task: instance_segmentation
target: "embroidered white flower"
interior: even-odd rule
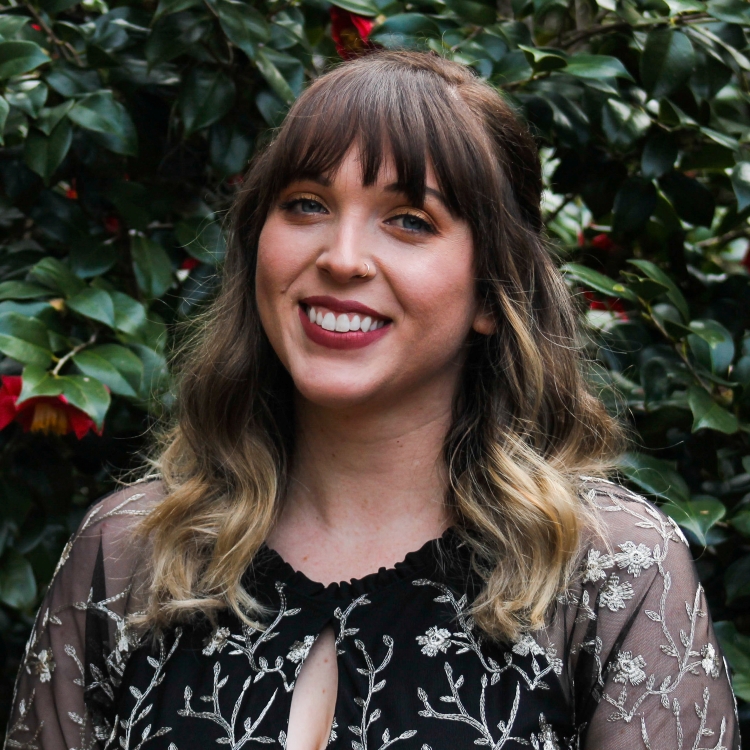
[[[616,682],[625,684],[638,685],[646,678],[646,674],[643,669],[646,665],[645,659],[641,655],[633,656],[631,651],[619,652],[615,666],[616,673],[613,679]]]
[[[335,716],[332,723],[332,726],[328,740],[327,745],[331,744],[333,742],[337,739],[337,734],[335,730],[338,726]]]
[[[544,650],[531,635],[525,634],[513,645],[512,650],[513,652],[522,656],[525,656],[529,654],[536,655],[541,655],[546,654]]]
[[[632,585],[628,582],[619,583],[619,576],[612,574],[601,589],[600,598],[600,602],[602,606],[606,606],[612,612],[626,608],[626,601],[633,598],[634,594]]]
[[[294,641],[286,658],[295,663],[303,662],[307,656],[315,640],[315,636],[309,635],[304,637],[304,641]]]
[[[129,653],[132,648],[137,645],[138,640],[134,629],[126,624],[126,620],[122,619],[117,622],[117,627],[115,636],[116,642],[116,650],[121,654]]]
[[[614,562],[611,556],[603,554],[593,549],[589,551],[583,566],[584,575],[583,578],[583,583],[598,581],[607,577],[606,568],[612,567]]]
[[[202,654],[206,656],[210,656],[217,652],[220,653],[225,647],[231,634],[229,628],[225,627],[221,627],[216,629],[208,639],[204,643]]]
[[[534,750],[560,750],[558,739],[550,724],[547,721],[543,713],[539,715],[540,731],[538,735],[532,733],[531,738],[531,743]]]
[[[34,655],[30,667],[29,671],[32,671],[39,676],[40,682],[47,682],[51,680],[51,676],[55,669],[56,665],[53,657],[53,653],[51,649],[43,649],[38,654]]]
[[[556,674],[561,674],[563,669],[563,660],[557,657],[557,649],[551,646],[545,650],[545,656],[550,666],[555,673]]]
[[[706,675],[716,679],[720,673],[721,663],[713,644],[707,643],[701,650],[700,654],[702,658],[701,665],[704,670]]]
[[[620,569],[627,568],[627,572],[631,574],[635,577],[638,577],[643,569],[648,569],[655,563],[651,549],[642,543],[637,546],[631,541],[627,541],[619,545],[622,551],[616,554],[614,559]]]
[[[445,629],[433,626],[426,631],[425,635],[416,637],[417,642],[422,646],[421,652],[426,655],[431,657],[436,655],[440,652],[446,653],[450,646],[450,632]]]

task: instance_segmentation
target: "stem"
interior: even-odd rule
[[[96,341],[97,335],[95,332],[86,343],[84,342],[76,346],[61,358],[58,361],[55,367],[52,371],[52,376],[58,376],[61,369],[69,359],[85,348],[91,345]]]
[[[718,237],[713,237],[694,243],[696,248],[711,247],[728,243],[735,239],[750,236],[750,227],[746,226],[741,228],[730,231]]]
[[[58,48],[65,59],[70,62],[71,60],[70,53],[79,67],[84,67],[77,52],[71,44],[60,39],[55,35],[51,28],[33,6],[29,2],[25,2],[24,5],[34,18],[36,22],[46,34],[50,42]]]

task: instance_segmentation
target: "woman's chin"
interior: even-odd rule
[[[318,407],[340,410],[357,407],[371,402],[381,394],[382,389],[373,383],[354,382],[338,380],[330,380],[323,382],[316,380],[305,379],[301,381],[295,378],[295,386],[301,397],[306,401]]]

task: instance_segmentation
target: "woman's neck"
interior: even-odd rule
[[[443,444],[451,419],[450,399],[429,398],[412,400],[397,407],[346,413],[322,408],[299,399],[296,410],[297,442],[288,490],[279,521],[267,542],[294,567],[323,583],[359,577],[402,560],[406,553],[439,536],[453,521],[445,505],[446,477],[442,455]]]

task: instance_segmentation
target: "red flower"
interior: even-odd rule
[[[32,22],[31,27],[34,31],[41,32],[42,30],[41,26],[39,24],[33,23]]]
[[[104,218],[104,226],[106,231],[111,234],[118,234],[121,228],[121,223],[118,217],[110,215]]]
[[[610,236],[604,233],[596,235],[591,242],[592,246],[600,250],[607,251],[607,252],[613,250],[616,246],[610,237]]]
[[[77,200],[79,196],[77,192],[75,178],[71,182],[71,186],[67,189],[65,194],[67,198],[73,200]]]
[[[200,262],[196,259],[192,257],[188,257],[181,263],[180,268],[184,270],[190,271],[200,265]]]
[[[22,388],[22,378],[18,376],[2,376],[0,388],[0,430],[6,428],[12,421],[18,422],[25,432],[37,432],[61,435],[73,432],[80,441],[91,429],[98,435],[102,435],[102,429],[97,429],[94,422],[86,413],[74,406],[70,405],[64,395],[35,397],[26,400],[20,405],[16,404]]]
[[[372,19],[361,16],[333,5],[330,9],[332,39],[335,43],[338,54],[344,59],[350,59],[367,51],[376,49],[380,46],[367,40],[374,24]]]
[[[750,242],[748,242],[746,253],[741,263],[750,273]]]
[[[602,310],[614,313],[620,319],[625,320],[629,319],[622,303],[619,299],[608,298],[605,300],[599,299],[592,291],[586,290],[582,293],[588,301],[590,310]]]

